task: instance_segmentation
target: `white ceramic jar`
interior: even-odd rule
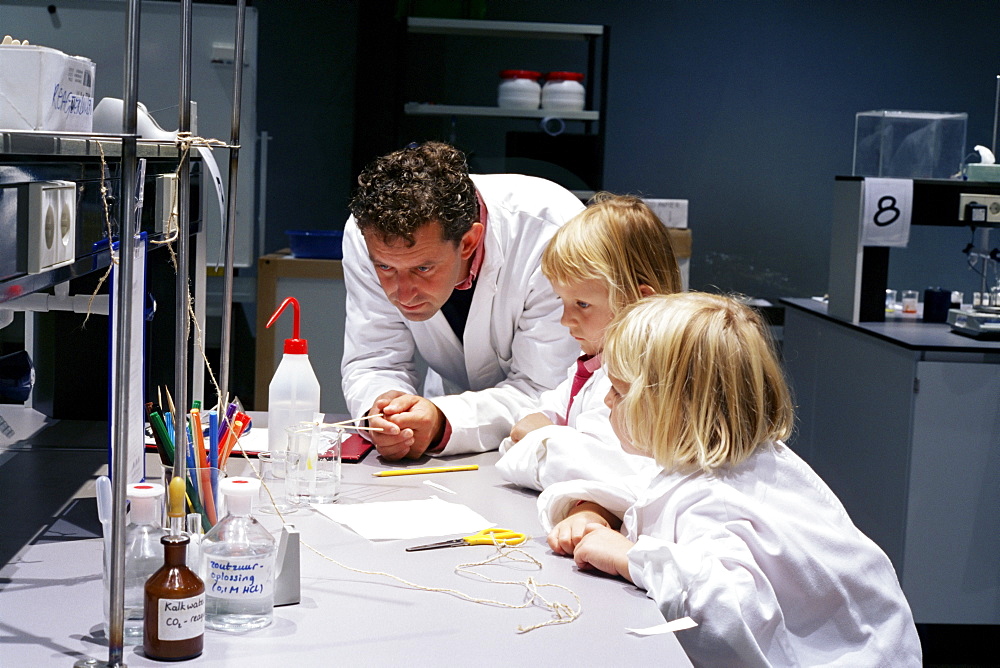
[[[502,70],[500,74],[501,81],[498,87],[498,107],[509,109],[538,109],[540,104],[542,88],[539,82],[541,76],[539,72],[524,70]]]
[[[559,71],[546,74],[546,81],[542,89],[541,102],[541,107],[546,110],[563,111],[582,111],[585,107],[585,88],[582,82],[584,78],[583,73]]]

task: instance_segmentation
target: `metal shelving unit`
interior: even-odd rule
[[[534,110],[528,110],[508,109],[496,107],[411,103],[407,103],[404,108],[405,113],[412,115],[465,116],[474,116],[508,118],[534,118],[541,119],[551,117],[556,117],[567,120],[596,121],[600,120],[600,111],[553,111],[540,109]]]
[[[0,131],[0,187],[9,187],[28,180],[42,180],[60,178],[76,181],[79,189],[85,189],[88,182],[96,184],[99,179],[99,165],[103,155],[109,173],[106,177],[111,190],[117,193],[124,135],[101,134]],[[16,272],[0,279],[0,303],[42,290],[107,268],[110,263],[110,253],[103,226],[97,231],[78,229],[76,258],[73,263],[36,274]],[[149,162],[147,189],[151,189],[156,173],[173,172],[180,153],[174,143],[139,140],[136,145],[136,159],[145,159]],[[162,234],[155,233],[151,206],[145,210],[146,220],[142,228],[152,240],[162,238]],[[118,222],[117,212],[112,212],[112,221]],[[78,227],[85,214],[81,212],[78,216]]]
[[[587,46],[587,66],[584,80],[592,84],[586,87],[585,109],[581,111],[529,110],[506,109],[495,106],[485,106],[408,102],[404,104],[403,113],[408,116],[474,117],[497,119],[510,119],[514,122],[525,119],[555,119],[583,123],[584,135],[596,136],[598,172],[603,173],[604,146],[607,121],[607,85],[610,44],[610,28],[606,25],[500,21],[409,17],[406,24],[407,33],[477,38],[524,39],[585,42]]]
[[[574,24],[535,22],[524,22],[408,17],[408,30],[413,33],[446,34],[473,36],[523,37],[549,39],[565,39],[578,40],[602,36],[606,33],[606,26],[590,24]]]

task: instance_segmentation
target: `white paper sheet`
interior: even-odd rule
[[[243,450],[251,454],[259,452],[269,451],[268,433],[266,428],[257,428],[255,419],[250,430],[243,433],[240,437],[232,451],[237,452]]]
[[[314,508],[331,519],[350,528],[368,540],[387,540],[447,536],[459,534],[468,535],[495,525],[466,506],[447,502],[436,497],[424,500],[381,502],[342,505],[336,504],[315,504]]]
[[[625,628],[626,631],[633,634],[642,636],[655,635],[674,632],[696,627],[699,625],[689,617],[685,617],[651,627],[639,629]]]

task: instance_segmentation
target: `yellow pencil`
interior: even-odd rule
[[[372,475],[376,477],[383,477],[405,475],[427,474],[438,473],[478,470],[478,465],[465,465],[461,466],[441,467],[425,468],[403,469],[395,469],[373,473]]]

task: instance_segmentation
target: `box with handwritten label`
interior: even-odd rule
[[[63,131],[72,132],[92,132],[95,63],[85,57],[68,55],[52,48],[32,45],[0,45],[0,129],[9,130]]]

